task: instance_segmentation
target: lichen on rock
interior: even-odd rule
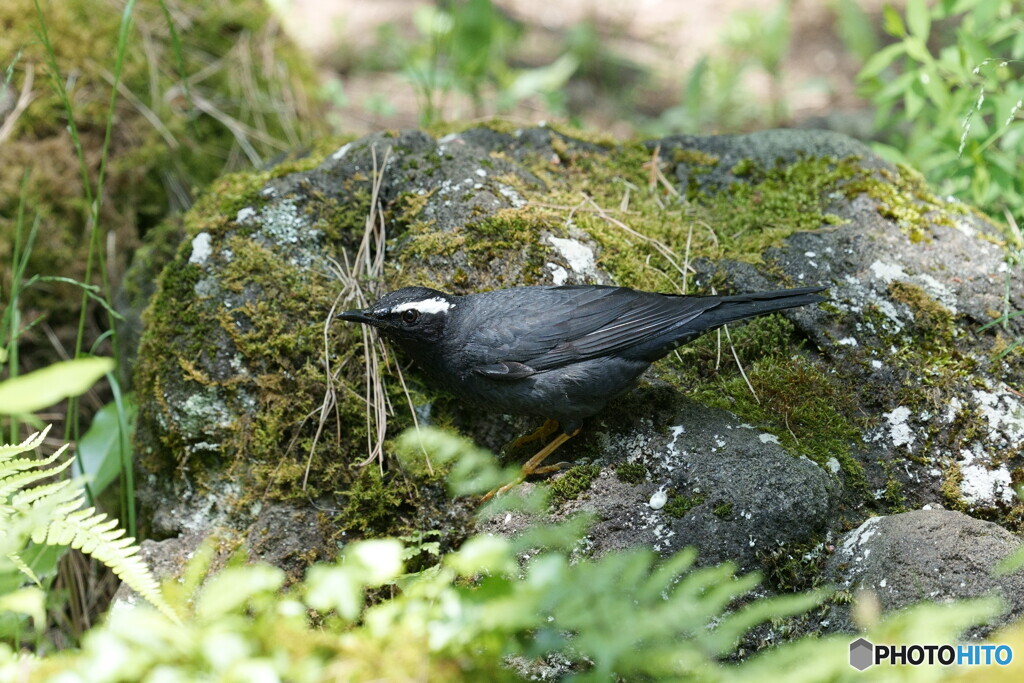
[[[203,520],[247,530],[259,519],[304,519],[295,506],[316,509],[318,554],[327,555],[350,537],[440,529],[444,543],[455,543],[470,526],[469,503],[446,498],[439,471],[405,470],[389,458],[382,469],[356,467],[366,456],[365,406],[360,395],[363,351],[358,330],[324,322],[340,284],[330,276],[330,262],[352,258],[364,230],[375,172],[380,175],[379,204],[388,234],[382,290],[419,283],[459,294],[515,285],[603,282],[673,293],[721,293],[817,284],[829,285],[829,302],[751,321],[723,335],[706,335],[656,364],[637,390],[617,400],[558,452],[578,467],[552,476],[553,518],[588,510],[599,515],[588,544],[593,553],[645,542],[665,553],[696,544],[705,563],[730,559],[754,569],[784,548],[821,548],[872,514],[890,515],[930,504],[953,506],[1011,525],[1022,516],[1009,488],[1021,480],[1022,404],[1006,386],[1021,369],[1021,353],[994,360],[1020,326],[976,332],[1004,303],[997,232],[965,207],[929,195],[913,172],[893,168],[847,137],[779,130],[746,136],[682,137],[642,143],[581,140],[547,127],[520,129],[497,125],[433,136],[413,130],[321,145],[311,156],[267,172],[224,178],[186,220],[187,237],[163,275],[149,314],[139,362],[140,444],[148,509],[162,511],[160,533],[171,534],[197,500],[217,517]],[[418,420],[458,429],[494,450],[530,424],[462,405],[422,383],[413,367],[405,374]],[[346,386],[314,447],[327,357]],[[383,370],[392,408],[390,436],[413,422],[392,369]],[[680,502],[654,510],[647,503],[659,489]],[[496,520],[488,529],[515,534],[517,525]],[[1010,289],[1011,307],[1024,307],[1018,282]],[[267,512],[275,505],[288,505],[289,514]],[[309,486],[300,486],[309,460]]]

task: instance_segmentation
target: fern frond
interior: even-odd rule
[[[72,480],[64,479],[28,489],[22,490],[12,496],[10,502],[13,507],[23,509],[43,500],[50,502],[56,501],[63,502],[69,501],[80,495],[79,489],[72,485]]]
[[[6,557],[17,569],[27,576],[38,586],[42,585],[34,571],[16,554],[10,554]]]
[[[10,444],[0,445],[0,464],[6,459],[18,454],[33,450],[41,445],[50,429],[52,425],[48,425],[42,432],[35,433],[29,436],[20,444]]]
[[[58,463],[67,446],[45,459],[19,458],[14,457],[41,446],[48,428],[32,435],[20,444],[0,446],[0,523],[0,538],[5,535],[8,522],[33,518],[28,535],[34,543],[70,547],[89,555],[111,569],[121,580],[174,622],[179,623],[178,617],[162,596],[157,582],[142,559],[137,556],[139,549],[134,538],[125,536],[126,531],[118,527],[118,522],[91,507],[83,509],[84,493],[76,481],[64,479],[37,484],[61,474],[71,465],[71,458]],[[38,578],[17,553],[8,553],[7,558],[23,573],[38,584]]]
[[[171,607],[164,601],[157,582],[142,559],[137,556],[139,549],[133,537],[124,537],[124,530],[116,527],[118,520],[108,519],[106,513],[96,513],[94,508],[87,508],[75,512],[62,519],[54,519],[48,526],[42,542],[51,545],[66,545],[82,551],[109,567],[122,581],[174,621],[179,620]]]
[[[4,500],[13,493],[17,491],[24,491],[30,485],[37,481],[57,475],[67,469],[73,461],[69,459],[58,465],[47,469],[43,469],[50,459],[43,461],[36,461],[36,466],[41,469],[25,471],[6,477],[0,476],[0,500]],[[57,454],[63,453],[63,447]],[[1,463],[0,468],[5,466]]]
[[[33,469],[46,466],[56,461],[63,453],[67,446],[64,446],[48,458],[41,460],[34,458],[23,458],[15,460],[0,458],[0,480],[5,479],[9,474],[28,469]]]

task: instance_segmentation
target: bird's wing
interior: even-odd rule
[[[519,379],[530,374],[620,352],[673,333],[706,310],[718,304],[715,297],[681,297],[639,292],[623,287],[547,287],[541,296],[531,296],[531,309],[504,310],[501,325],[480,325],[471,346],[479,350],[486,350],[487,359],[473,368],[480,374],[497,379]]]

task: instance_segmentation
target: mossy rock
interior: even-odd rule
[[[386,260],[380,279],[362,284],[373,292],[419,283],[459,294],[507,286],[604,282],[667,292],[749,291],[820,283],[830,286],[831,302],[753,321],[722,337],[706,336],[655,365],[640,389],[618,400],[559,452],[560,459],[587,463],[586,496],[559,496],[553,514],[596,508],[607,521],[593,547],[614,548],[648,540],[665,553],[694,541],[711,561],[735,558],[748,568],[779,542],[796,547],[859,523],[869,511],[894,512],[947,496],[983,515],[1012,518],[1008,489],[943,488],[947,471],[977,486],[971,467],[1012,477],[1021,442],[1013,398],[998,389],[1020,371],[1020,357],[992,362],[1015,328],[978,335],[973,332],[1002,302],[996,232],[969,210],[929,195],[914,172],[888,166],[842,135],[788,131],[639,143],[577,138],[547,127],[517,130],[501,123],[435,137],[416,131],[382,133],[344,144],[325,140],[308,156],[268,171],[224,177],[184,220],[185,240],[164,272],[147,318],[136,380],[140,411],[137,441],[143,473],[141,495],[160,536],[188,527],[228,524],[244,531],[272,504],[317,509],[318,553],[329,555],[347,538],[439,530],[449,545],[467,532],[469,503],[448,500],[438,470],[400,465],[385,445],[382,463],[359,467],[368,458],[362,329],[326,323],[330,308],[360,305],[331,273],[335,263],[354,263],[371,214],[386,227]],[[418,419],[462,430],[493,449],[528,425],[464,406],[422,384],[414,367],[404,375]],[[377,371],[393,411],[388,437],[413,424],[392,359]],[[695,505],[671,524],[646,503],[658,486],[684,493]],[[316,422],[326,391],[328,364],[341,383],[322,429]],[[642,466],[647,478],[626,484],[614,472],[625,461]],[[749,467],[755,455],[770,483]],[[1024,305],[1017,287],[1010,304]],[[685,431],[700,422],[700,438]],[[629,510],[630,524],[614,521]]]

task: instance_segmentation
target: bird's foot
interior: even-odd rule
[[[571,467],[571,463],[563,461],[561,462],[536,468],[531,474],[545,474],[559,471]]]
[[[580,432],[578,428],[569,434],[561,433],[522,466],[520,475],[513,481],[488,493],[481,499],[481,503],[485,503],[495,496],[506,492],[525,480],[527,476],[555,471],[568,463],[559,463],[555,465],[540,467],[544,460],[548,457],[564,443]]]
[[[559,423],[555,420],[551,419],[547,419],[541,426],[529,434],[516,438],[501,450],[510,454],[523,446],[538,440],[546,439],[558,429]]]

